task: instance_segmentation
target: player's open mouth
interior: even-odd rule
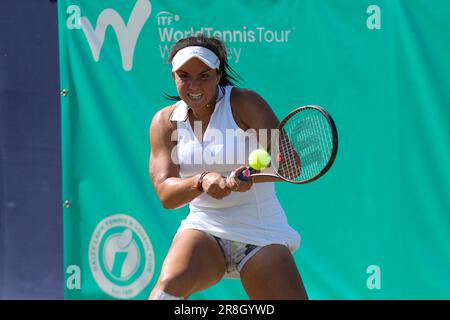
[[[192,93],[188,93],[188,97],[192,100],[200,100],[203,96],[203,94],[201,93],[194,94]]]

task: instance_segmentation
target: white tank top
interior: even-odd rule
[[[204,193],[190,202],[190,214],[182,222],[178,232],[187,229],[198,229],[221,238],[257,245],[265,245],[274,243],[287,245],[292,252],[296,250],[300,243],[300,235],[288,225],[286,216],[275,194],[274,183],[255,183],[248,192],[231,192],[229,196],[218,200]],[[226,86],[220,93],[212,115],[203,137],[203,143],[197,138],[192,127],[188,118],[188,107],[184,101],[179,101],[171,115],[171,120],[177,122],[177,160],[180,166],[180,177],[187,177],[195,175],[205,171],[218,172],[226,176],[240,165],[247,165],[248,153],[257,146],[251,142],[256,140],[256,135],[245,133],[236,123],[233,117],[230,101],[233,86]]]

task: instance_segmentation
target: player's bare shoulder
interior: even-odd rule
[[[248,112],[257,112],[262,110],[260,109],[270,109],[270,107],[263,97],[253,90],[240,88],[234,88],[231,95],[231,104],[240,109],[239,111]]]
[[[149,130],[150,142],[152,149],[157,150],[161,147],[165,149],[172,147],[176,143],[172,139],[172,135],[176,130],[176,123],[170,120],[171,115],[177,104],[174,104],[163,108],[157,112],[153,117]]]
[[[156,113],[153,117],[150,127],[150,132],[154,131],[155,130],[160,130],[165,132],[169,131],[173,131],[175,128],[174,124],[171,120],[170,122],[170,117],[172,114],[176,106],[176,104],[172,104],[163,108],[156,112]]]
[[[274,115],[271,108],[265,100],[256,92],[252,90],[248,89],[234,88],[230,97],[234,118],[241,128],[244,126],[248,128],[253,127],[252,123],[249,123],[248,119],[252,119],[267,116],[273,119]],[[255,117],[256,114],[259,117]]]

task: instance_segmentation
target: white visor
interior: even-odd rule
[[[205,64],[212,69],[219,69],[220,61],[216,54],[210,50],[204,47],[198,46],[189,46],[182,49],[177,52],[172,60],[172,72],[176,71],[188,61],[193,58],[196,58],[200,60]]]

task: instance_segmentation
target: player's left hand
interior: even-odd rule
[[[246,166],[241,166],[239,167],[233,171],[231,173],[227,178],[227,186],[234,192],[245,192],[249,190],[252,186],[253,182],[251,178],[247,180],[244,181],[239,179],[239,175],[240,175],[242,171],[246,169]]]

